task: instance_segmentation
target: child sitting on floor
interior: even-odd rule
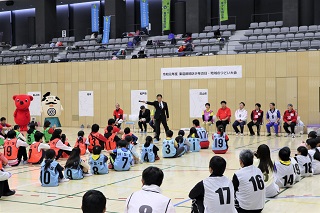
[[[120,140],[118,143],[118,148],[110,152],[111,160],[111,168],[114,168],[115,171],[126,171],[130,170],[130,169],[133,159],[131,152],[127,149],[127,142],[123,140]]]
[[[57,186],[62,182],[66,182],[70,180],[65,178],[64,179],[63,171],[63,167],[56,161],[55,160],[55,151],[51,149],[50,149],[46,151],[46,153],[45,160],[41,163],[40,182],[43,187],[52,187]]]
[[[190,149],[191,144],[189,142],[185,137],[184,139],[185,132],[183,130],[179,130],[178,135],[175,139],[177,142],[179,146],[179,147],[183,147],[185,149],[185,153],[191,152]]]
[[[8,164],[11,166],[18,166],[21,161],[22,157],[23,159],[23,164],[26,164],[28,159],[27,154],[26,147],[28,147],[28,144],[25,142],[21,140],[16,138],[16,133],[14,130],[10,130],[7,134],[7,139],[5,140],[4,147],[4,155],[8,160]]]
[[[134,144],[132,136],[128,135],[125,137],[125,141],[127,141],[127,147],[128,149],[131,153],[134,159],[134,163],[137,164],[140,162],[139,157],[140,157],[137,151],[136,150],[136,146]]]
[[[132,138],[133,144],[136,145],[137,145],[138,137],[132,133],[131,132],[130,128],[128,127],[127,126],[124,130],[124,134],[122,136],[122,140],[125,140],[126,135],[127,136],[131,136]]]
[[[163,141],[162,152],[164,158],[172,158],[181,157],[184,153],[185,151],[183,147],[179,147],[178,143],[172,138],[173,136],[173,131],[169,130],[166,133],[166,139]]]
[[[201,148],[200,144],[200,140],[196,129],[197,128],[194,127],[190,128],[190,131],[188,136],[187,139],[190,144],[190,151],[193,152],[199,152]]]
[[[93,174],[88,173],[90,168],[90,166],[85,161],[81,159],[80,154],[80,149],[78,148],[73,148],[69,157],[66,163],[65,168],[65,175],[68,179],[75,180],[83,179],[83,177],[91,176]]]
[[[99,146],[95,146],[93,149],[93,153],[90,157],[89,162],[91,174],[107,174],[109,173],[108,169],[107,160],[108,162],[108,157],[102,154],[101,153],[101,147]]]
[[[89,152],[87,148],[89,143],[88,139],[84,137],[84,131],[79,131],[78,133],[78,137],[74,147],[78,147],[80,150],[80,154],[83,155],[88,154]]]
[[[35,140],[30,146],[29,152],[29,156],[28,163],[37,164],[41,164],[45,156],[45,150],[51,149],[49,148],[51,147],[47,144],[42,143],[44,134],[38,131],[37,131],[34,136]]]
[[[224,131],[225,131],[223,126],[221,125],[219,125],[217,129],[218,129],[218,132],[212,135],[213,142],[212,147],[212,151],[216,154],[225,154],[228,150],[228,143],[229,139],[227,135]]]
[[[142,148],[141,157],[141,161],[144,162],[148,162],[152,163],[156,161],[154,160],[158,160],[160,159],[157,153],[159,150],[159,148],[155,145],[153,144],[153,140],[151,136],[147,136],[146,139],[146,141]]]

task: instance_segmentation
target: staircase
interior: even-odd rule
[[[237,30],[229,39],[227,43],[224,46],[218,53],[219,54],[237,54],[234,50],[237,45],[242,45],[239,43],[240,39],[240,38],[244,37],[245,30]]]

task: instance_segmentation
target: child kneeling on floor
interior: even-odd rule
[[[69,179],[73,180],[77,180],[82,179],[87,176],[91,176],[93,174],[88,173],[90,166],[85,161],[80,158],[80,149],[78,148],[73,148],[69,157],[66,163],[65,168],[65,176]]]
[[[107,160],[108,162],[108,157],[102,154],[101,155],[101,150],[102,151],[100,146],[95,146],[93,149],[93,153],[90,158],[89,161],[90,168],[91,174],[107,174],[109,173],[108,169]]]
[[[65,182],[69,181],[69,179],[65,179],[63,173],[63,167],[56,161],[55,160],[55,151],[51,149],[50,149],[46,151],[46,153],[45,160],[41,163],[41,167],[40,178],[41,186],[46,187],[51,187],[58,186],[60,182]]]

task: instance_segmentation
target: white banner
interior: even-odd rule
[[[147,90],[131,90],[131,115],[139,115],[140,108],[143,104],[147,109],[147,105],[144,104],[139,102],[139,100],[146,101],[148,100],[148,97]]]
[[[202,112],[204,111],[205,107],[205,105],[208,101],[208,89],[190,89],[189,93],[190,105],[190,118],[198,118],[202,117]]]
[[[164,80],[170,80],[191,79],[202,79],[223,78],[242,78],[242,66],[208,66],[204,67],[192,67],[170,68],[161,68],[161,79]]]
[[[94,96],[93,91],[79,91],[79,116],[88,116],[93,117],[94,115]]]
[[[33,97],[33,101],[31,101],[29,109],[30,111],[30,115],[33,116],[41,116],[41,92],[28,92],[28,96],[29,95]]]

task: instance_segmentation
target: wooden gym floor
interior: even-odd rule
[[[107,204],[107,212],[123,212],[125,207],[125,199],[133,192],[141,189],[141,173],[147,166],[154,165],[164,170],[165,178],[162,186],[163,194],[171,198],[176,207],[176,212],[181,213],[189,213],[191,203],[188,198],[188,194],[191,188],[198,182],[209,175],[208,167],[208,163],[213,154],[211,150],[201,150],[201,153],[191,153],[176,159],[163,159],[160,152],[160,160],[151,165],[147,163],[136,165],[128,172],[118,172],[112,171],[107,175],[95,176],[87,177],[81,180],[62,183],[57,187],[49,188],[41,187],[39,180],[39,166],[27,165],[6,169],[14,175],[9,179],[10,188],[17,190],[16,195],[9,197],[2,197],[0,200],[0,212],[10,213],[13,212],[80,212],[81,202],[83,194],[90,189],[96,189],[102,191],[108,199]],[[320,185],[316,184],[320,180],[320,176],[314,176],[310,178],[304,178],[291,189],[281,189],[280,195],[274,199],[268,199],[265,206],[264,213],[283,212],[302,212],[313,211],[320,208]],[[229,135],[230,137],[228,153],[222,156],[227,160],[227,168],[225,175],[231,179],[235,171],[240,168],[238,158],[239,152],[243,149],[248,149],[255,150],[261,144],[265,143],[270,147],[272,154],[273,160],[277,159],[278,150],[284,146],[290,146],[293,157],[296,149],[302,141],[306,139],[306,135],[294,139],[282,137],[276,138],[273,136],[268,138],[264,136],[259,137],[239,136]],[[78,130],[75,128],[62,128],[72,145],[74,144]],[[147,134],[137,134],[141,146]],[[65,159],[58,161],[63,167],[65,163]],[[85,129],[86,136],[89,133],[90,129]],[[157,143],[158,146],[161,150],[161,143]]]

